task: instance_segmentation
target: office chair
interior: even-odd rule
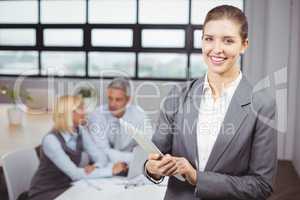
[[[5,180],[7,187],[9,198],[9,200],[16,200],[21,194],[29,189],[31,180],[34,174],[37,169],[39,164],[39,160],[35,151],[33,147],[29,149],[23,149],[17,150],[13,152],[8,153],[2,156],[2,164],[4,175]]]

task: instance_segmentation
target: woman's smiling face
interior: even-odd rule
[[[240,34],[240,26],[232,20],[226,19],[221,19],[219,20],[212,20],[206,23],[204,30],[202,45],[203,51],[203,57],[205,62],[208,66],[208,71],[212,73],[216,73],[217,74],[222,75],[226,74],[230,72],[233,66],[237,66],[237,61],[239,58],[240,54],[244,52],[248,46],[248,40],[243,41]]]

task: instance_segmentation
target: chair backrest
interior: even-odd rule
[[[39,164],[39,160],[35,151],[32,147],[31,149],[23,149],[8,153],[2,156],[2,165],[5,179],[9,196],[9,200],[16,200],[20,194],[29,189],[32,178],[37,169]]]

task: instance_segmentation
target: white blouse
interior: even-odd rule
[[[197,130],[198,159],[198,169],[203,172],[205,168],[210,155],[221,128],[222,128],[222,124],[229,105],[231,101],[233,95],[239,83],[242,78],[242,73],[240,72],[239,76],[233,81],[225,88],[223,88],[222,92],[219,98],[215,100],[212,95],[212,90],[208,82],[208,78],[206,73],[205,79],[198,117]]]

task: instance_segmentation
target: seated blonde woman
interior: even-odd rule
[[[55,106],[53,115],[54,127],[43,139],[42,143],[40,163],[39,167],[32,180],[30,189],[28,194],[30,200],[52,200],[70,187],[71,182],[83,179],[95,178],[112,176],[112,165],[109,161],[107,155],[96,147],[90,138],[86,129],[83,125],[85,120],[85,116],[82,99],[78,96],[64,96],[59,98]],[[84,167],[79,167],[83,152],[87,152],[94,163],[93,165],[88,165]]]

